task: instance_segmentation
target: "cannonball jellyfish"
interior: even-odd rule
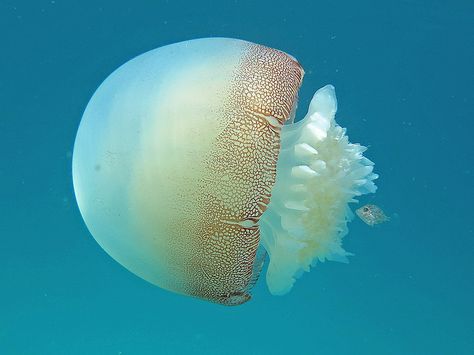
[[[362,155],[366,147],[349,142],[346,131],[334,121],[337,105],[334,87],[327,85],[315,93],[305,117],[294,124],[298,93],[305,72],[295,58],[281,51],[237,39],[205,38],[168,45],[142,54],[119,67],[99,86],[87,106],[79,126],[73,152],[73,183],[78,206],[88,229],[102,248],[113,258],[136,275],[164,289],[226,305],[238,305],[247,301],[267,256],[269,260],[266,281],[271,294],[285,294],[291,289],[297,277],[317,262],[327,260],[346,261],[349,254],[342,248],[342,238],[348,233],[347,224],[353,215],[348,205],[356,196],[375,191],[373,163]]]

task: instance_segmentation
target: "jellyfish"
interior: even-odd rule
[[[279,50],[241,40],[225,38],[204,38],[167,45],[140,55],[118,68],[100,85],[88,103],[79,126],[73,150],[73,185],[80,212],[90,232],[98,243],[113,259],[138,276],[166,290],[225,305],[238,305],[248,301],[265,261],[269,260],[266,281],[271,294],[285,294],[292,288],[296,278],[318,261],[346,261],[349,254],[342,248],[342,239],[348,233],[347,224],[353,215],[348,205],[357,196],[375,191],[373,163],[363,156],[364,146],[349,143],[346,131],[334,121],[337,105],[334,86],[328,85],[316,91],[304,118],[294,124],[298,93],[305,72],[295,58]]]

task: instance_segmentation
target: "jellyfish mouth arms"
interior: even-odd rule
[[[366,148],[358,144],[349,143],[345,128],[340,127],[335,120],[337,105],[334,86],[328,85],[316,91],[310,104],[308,112],[304,119],[296,123],[283,126],[281,134],[281,149],[277,167],[277,176],[269,206],[260,220],[262,243],[270,256],[270,260],[266,276],[267,285],[272,294],[282,295],[290,291],[297,277],[306,272],[319,261],[329,260],[347,263],[349,254],[342,246],[342,239],[348,232],[347,224],[353,217],[349,204],[357,201],[355,197],[377,191],[374,181],[378,176],[372,172],[374,163],[362,155]]]

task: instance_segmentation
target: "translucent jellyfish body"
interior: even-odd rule
[[[103,249],[122,265],[144,279],[165,289],[227,305],[236,305],[247,301],[268,252],[270,259],[267,275],[267,283],[272,294],[283,294],[291,288],[297,275],[318,260],[344,260],[347,254],[341,246],[342,237],[347,233],[346,225],[351,215],[348,205],[356,195],[375,191],[373,164],[362,156],[363,147],[349,143],[345,131],[335,123],[336,101],[333,87],[327,86],[315,93],[306,118],[292,124],[299,88],[305,72],[294,58],[278,50],[239,40],[219,38],[209,38],[183,42],[159,48],[134,58],[112,73],[99,87],[88,104],[79,127],[73,152],[73,182],[79,208],[89,230]]]

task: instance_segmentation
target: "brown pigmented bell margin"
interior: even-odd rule
[[[235,73],[229,96],[226,102],[223,119],[226,124],[214,146],[205,159],[206,169],[209,173],[199,184],[200,224],[195,232],[199,242],[195,244],[196,258],[186,271],[189,276],[191,288],[189,294],[215,302],[227,305],[237,305],[247,301],[251,298],[248,287],[252,274],[253,266],[260,237],[258,221],[270,201],[271,191],[276,179],[276,167],[280,146],[280,134],[281,126],[289,117],[297,98],[297,93],[302,81],[303,71],[300,65],[285,53],[263,46],[249,44]]]

